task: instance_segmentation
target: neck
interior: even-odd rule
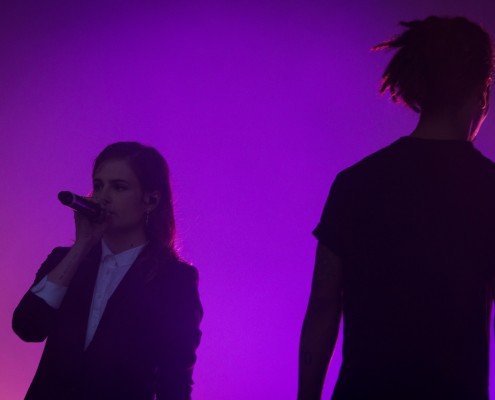
[[[105,242],[111,251],[115,254],[117,254],[130,249],[147,243],[147,239],[144,231],[140,230],[135,232],[107,232],[103,237]]]
[[[439,140],[459,140],[470,141],[474,140],[473,129],[471,121],[467,119],[462,119],[462,112],[431,113],[423,112],[420,116],[416,129],[412,132],[410,136],[419,138]]]

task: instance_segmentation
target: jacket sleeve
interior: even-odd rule
[[[182,400],[190,400],[193,382],[192,378],[193,368],[196,361],[196,350],[199,345],[201,334],[199,327],[203,312],[198,293],[198,272],[194,267],[182,264],[181,268],[183,270],[175,285],[174,296],[176,300],[172,306],[172,321],[168,318],[161,321],[159,325],[160,336],[168,342],[158,348],[159,356],[155,379],[156,386],[155,391],[157,400],[167,399]]]
[[[35,285],[55,267],[60,263],[67,253],[69,249],[60,247],[54,249],[38,270],[34,283],[23,297],[14,311],[12,325],[14,332],[23,340],[27,342],[40,342],[45,340],[56,319],[57,314],[57,310],[53,308],[38,296],[31,292],[31,288]]]

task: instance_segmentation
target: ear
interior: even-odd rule
[[[144,201],[147,205],[147,212],[151,212],[157,207],[160,202],[161,197],[161,193],[158,191],[155,191],[151,192],[146,192],[144,195]]]

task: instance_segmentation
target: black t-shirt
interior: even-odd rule
[[[343,361],[333,399],[488,399],[489,325],[492,299],[490,285],[495,269],[495,164],[486,158],[468,142],[433,140],[404,137],[340,173],[333,184],[320,222],[314,232],[319,241],[342,258],[344,271],[344,332]]]

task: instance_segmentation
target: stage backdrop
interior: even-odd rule
[[[158,147],[169,162],[173,181],[181,254],[200,269],[200,294],[205,309],[193,397],[200,400],[284,400],[296,397],[298,341],[309,292],[316,242],[310,233],[317,223],[335,173],[413,129],[417,115],[377,94],[381,74],[390,54],[369,52],[371,47],[401,30],[397,22],[435,15],[463,15],[480,22],[495,36],[495,4],[492,0],[336,1],[176,1],[125,2],[3,1],[0,12],[0,208],[2,260],[0,286],[0,399],[22,399],[35,370],[44,344],[24,344],[10,330],[11,313],[34,277],[36,269],[55,245],[69,245],[74,237],[71,212],[59,204],[55,196],[62,189],[87,194],[91,187],[92,159],[107,143],[132,139]],[[495,160],[495,128],[492,114],[483,129],[476,146]],[[340,341],[325,386],[325,399],[330,397],[341,359]],[[495,389],[495,378],[491,375],[492,397]]]

